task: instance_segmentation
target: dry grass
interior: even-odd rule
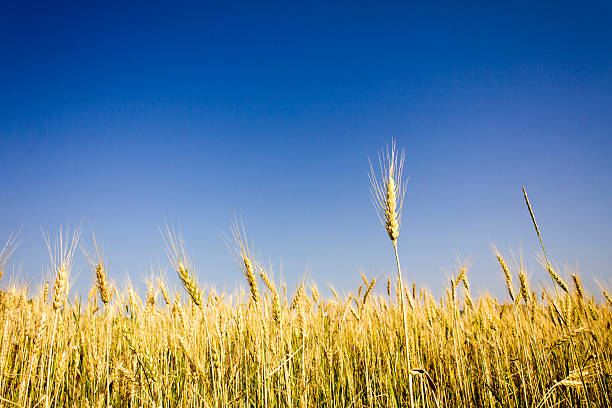
[[[472,407],[609,407],[612,393],[612,300],[605,289],[599,302],[586,291],[577,275],[572,276],[575,290],[571,294],[560,275],[552,269],[544,252],[542,275],[548,271],[555,286],[533,292],[521,263],[514,273],[500,253],[496,252],[511,299],[505,304],[488,295],[472,298],[468,281],[469,265],[461,262],[443,297],[437,299],[427,290],[413,285],[411,292],[403,287],[399,258],[397,281],[388,276],[378,288],[375,279],[355,277],[355,292],[344,296],[332,289],[333,297],[326,299],[315,285],[300,283],[289,295],[283,283],[276,280],[272,269],[257,260],[247,243],[244,226],[235,222],[229,240],[248,288],[229,295],[203,290],[180,236],[167,227],[165,234],[170,262],[185,290],[187,302],[166,287],[164,275],[149,282],[144,304],[129,281],[121,293],[110,283],[99,248],[91,265],[93,295],[86,301],[70,300],[70,279],[72,260],[80,232],[60,233],[57,244],[47,242],[52,256],[53,292],[49,300],[49,282],[44,282],[39,294],[29,294],[26,288],[3,292],[0,301],[0,405],[27,407],[124,407],[321,406],[340,407],[459,406]],[[395,176],[398,165],[387,166],[380,212],[383,227],[397,249],[402,194],[395,186],[402,185],[401,177]],[[16,239],[12,236],[0,257],[2,267]],[[521,289],[516,294],[511,283],[515,272]],[[542,239],[531,208],[528,204],[537,235]],[[158,289],[165,301],[157,303]]]

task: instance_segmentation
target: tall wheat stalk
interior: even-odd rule
[[[525,187],[522,187],[523,192],[525,201],[531,217],[534,228],[542,248],[545,263],[545,267],[550,276],[554,283],[558,285],[567,293],[569,293],[568,287],[558,274],[552,267],[549,262],[545,249],[543,245],[543,241],[541,236],[540,231],[535,219],[534,213],[527,195]]]
[[[406,358],[408,367],[410,406],[414,407],[414,400],[411,362],[410,357],[407,321],[402,276],[397,244],[401,225],[401,215],[407,180],[402,180],[402,173],[405,155],[404,151],[397,153],[395,141],[391,140],[391,146],[378,154],[380,180],[371,162],[369,170],[371,198],[380,220],[393,245],[398,275],[401,310],[403,321]],[[410,304],[414,303],[412,299],[408,293]]]
[[[104,315],[107,316],[109,312],[109,305],[112,293],[109,288],[108,282],[107,271],[105,265],[106,264],[101,246],[99,246],[94,232],[92,230],[92,237],[95,255],[91,256],[89,254],[83,247],[82,249],[83,253],[89,261],[94,271],[96,285],[100,298],[104,306]],[[110,401],[110,388],[109,357],[109,347],[110,327],[107,323],[109,321],[105,318],[105,357],[104,355],[106,370],[106,397],[107,405]]]
[[[54,320],[50,347],[47,373],[45,407],[49,408],[49,384],[53,359],[53,349],[59,315],[62,307],[67,300],[68,282],[75,250],[78,244],[81,230],[80,225],[71,232],[67,227],[65,235],[61,227],[54,246],[52,247],[49,237],[43,233],[44,238],[51,258],[51,267],[55,277],[53,292],[53,298]]]

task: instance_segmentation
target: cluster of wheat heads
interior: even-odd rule
[[[526,191],[525,200],[542,247],[542,272],[550,274],[552,286],[531,285],[521,262],[511,263],[494,246],[494,254],[509,292],[501,303],[489,294],[474,298],[470,292],[468,263],[459,263],[442,296],[437,298],[429,291],[405,280],[397,254],[405,180],[401,176],[402,157],[393,144],[380,158],[380,172],[371,171],[373,199],[384,228],[395,249],[398,273],[386,278],[386,288],[377,288],[377,279],[357,276],[354,292],[322,297],[317,286],[304,280],[289,292],[270,267],[254,254],[242,223],[236,222],[226,237],[245,279],[247,289],[231,294],[216,293],[202,284],[180,236],[169,228],[164,231],[170,263],[183,288],[173,292],[165,275],[149,280],[142,298],[129,282],[121,291],[109,278],[103,251],[94,238],[93,250],[86,250],[92,284],[88,299],[70,298],[73,259],[79,240],[79,231],[61,231],[56,242],[46,238],[51,256],[51,281],[42,284],[38,293],[13,287],[1,292],[0,406],[39,407],[133,406],[138,407],[295,407],[320,406],[339,407],[462,406],[545,407],[608,406],[612,392],[612,301],[606,289],[600,302],[586,292],[576,273],[568,280],[549,263]],[[13,235],[0,253],[0,268],[17,244]]]

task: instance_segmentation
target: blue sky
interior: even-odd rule
[[[49,259],[40,230],[55,234],[61,225],[83,223],[85,245],[90,245],[90,225],[104,244],[111,279],[122,285],[128,276],[138,285],[159,264],[176,285],[158,228],[167,220],[181,230],[196,262],[199,281],[230,292],[243,283],[241,272],[221,238],[235,216],[241,216],[258,253],[272,260],[290,288],[306,275],[321,287],[331,284],[343,291],[358,287],[361,271],[382,281],[395,270],[392,248],[369,200],[368,159],[393,137],[406,151],[405,175],[409,175],[399,247],[406,277],[439,293],[460,259],[470,257],[472,290],[504,296],[503,279],[488,244],[494,241],[506,257],[522,250],[533,287],[550,281],[534,259],[539,246],[523,201],[521,186],[526,185],[550,256],[559,269],[577,264],[588,288],[594,289],[593,277],[610,285],[612,215],[612,10],[609,2],[585,2],[578,6],[556,2],[507,2],[406,4],[340,3],[185,4],[88,2],[53,4],[15,2],[4,5],[0,18],[1,63],[0,68],[0,240],[22,226],[22,244],[12,258],[0,287],[12,280],[36,286],[47,274]],[[75,290],[88,291],[94,277],[80,253],[75,264]]]

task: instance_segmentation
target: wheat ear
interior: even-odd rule
[[[607,294],[606,290],[602,289],[603,294],[609,305],[610,306],[612,306],[612,299],[608,293]]]
[[[513,285],[512,280],[512,276],[508,266],[498,249],[492,243],[491,247],[501,267],[504,274],[506,286],[507,286],[508,292],[512,300],[515,301],[515,294]]]
[[[520,291],[521,297],[526,302],[528,302],[530,297],[530,292],[528,280],[525,273],[524,269],[521,267],[519,274]]]
[[[272,316],[273,320],[277,325],[280,324],[281,311],[280,310],[280,302],[278,293],[274,284],[264,269],[261,269],[260,274],[266,285],[272,294]]]
[[[165,286],[161,278],[158,278],[157,282],[163,298],[166,305],[170,305],[171,302],[170,299],[169,295]]]
[[[230,229],[231,238],[226,235],[226,241],[236,258],[241,264],[246,279],[249,286],[251,297],[257,307],[259,301],[259,296],[257,278],[255,272],[255,266],[253,261],[251,251],[249,247],[243,222],[235,219]]]
[[[554,282],[562,288],[565,292],[569,294],[569,290],[566,284],[565,283],[558,274],[553,268],[550,264],[545,264],[545,268],[551,277]]]
[[[107,278],[104,267],[100,262],[96,267],[96,280],[98,289],[102,302],[107,306],[110,301],[110,294],[108,290],[107,282]]]
[[[579,301],[582,302],[584,297],[582,285],[579,278],[576,274],[572,274],[572,277],[576,291],[576,295]]]

